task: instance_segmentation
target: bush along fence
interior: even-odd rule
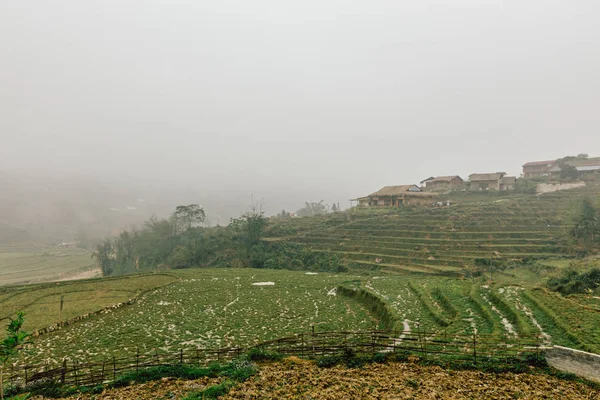
[[[181,349],[178,353],[164,354],[140,354],[139,350],[133,357],[108,359],[101,362],[84,362],[63,360],[62,365],[55,367],[44,365],[13,366],[6,369],[10,376],[9,381],[22,385],[41,380],[49,380],[68,385],[83,386],[91,386],[113,381],[125,373],[152,367],[176,365],[207,365],[213,362],[222,362],[229,361],[251,351],[266,351],[279,353],[283,356],[296,356],[310,359],[347,354],[349,350],[357,356],[373,356],[377,354],[398,354],[417,357],[421,359],[454,362],[463,362],[477,365],[481,363],[491,363],[504,365],[524,362],[534,359],[538,360],[542,358],[541,338],[536,336],[513,338],[504,336],[482,335],[442,335],[431,332],[417,331],[363,331],[359,332],[345,331],[309,332],[265,342],[250,348],[192,349]]]

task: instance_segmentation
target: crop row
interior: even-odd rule
[[[296,333],[310,331],[312,325],[318,330],[355,330],[376,328],[377,323],[364,308],[352,300],[336,295],[336,288],[349,276],[309,275],[299,272],[267,270],[201,269],[177,272],[182,279],[157,290],[143,295],[134,304],[90,318],[38,338],[32,346],[24,351],[22,360],[29,363],[47,359],[50,363],[57,363],[64,357],[84,359],[105,359],[114,355],[135,354],[139,347],[141,354],[151,354],[156,349],[166,352],[183,347],[197,348],[243,346]]]
[[[402,240],[393,240],[369,238],[360,238],[359,240],[349,237],[306,236],[293,238],[296,243],[311,244],[319,244],[333,246],[349,246],[359,248],[373,248],[424,251],[422,250],[439,251],[443,251],[448,253],[457,252],[455,253],[486,254],[495,250],[502,252],[513,253],[529,253],[533,252],[550,253],[557,253],[564,252],[565,249],[555,243],[550,244],[544,243],[506,244],[493,244],[468,242],[464,243],[451,241],[445,243],[441,242],[413,243]]]
[[[392,256],[411,256],[442,257],[449,260],[453,259],[458,260],[485,258],[489,258],[492,252],[501,250],[503,256],[510,257],[526,257],[530,258],[553,257],[563,249],[548,247],[549,250],[554,252],[543,252],[540,248],[535,249],[527,248],[522,251],[516,251],[505,248],[500,249],[492,247],[488,248],[479,248],[478,250],[461,248],[461,247],[451,250],[445,248],[429,246],[420,247],[410,246],[395,246],[393,247],[377,243],[375,244],[368,243],[362,244],[358,242],[344,241],[335,244],[329,243],[320,243],[315,241],[307,244],[316,249],[329,249],[337,251],[387,255]]]

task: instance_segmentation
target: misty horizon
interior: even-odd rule
[[[74,182],[105,188],[130,188],[168,198],[168,203],[226,203],[229,210],[245,211],[253,199],[263,202],[268,214],[301,208],[305,201],[339,202],[346,209],[350,199],[369,194],[386,185],[416,184],[430,176],[502,171],[519,177],[522,163],[587,152],[593,157],[600,146],[598,103],[600,79],[599,27],[596,23],[600,5],[590,1],[478,1],[374,2],[310,1],[295,5],[263,0],[251,4],[244,2],[85,2],[64,1],[4,4],[0,10],[0,42],[3,48],[1,74],[0,171],[23,182],[48,179],[63,188]]]

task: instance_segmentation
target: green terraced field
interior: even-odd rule
[[[460,194],[461,202],[442,208],[356,209],[328,217],[290,219],[279,223],[285,228],[279,228],[277,222],[270,232],[271,241],[277,238],[281,230],[288,233],[284,236],[279,236],[278,240],[284,240],[310,247],[316,251],[329,251],[342,255],[348,264],[369,269],[380,269],[387,272],[445,274],[467,269],[491,259],[498,263],[520,264],[524,261],[539,260],[558,260],[572,258],[566,238],[570,225],[570,214],[576,201],[587,195],[597,196],[600,192],[600,185],[590,185],[586,187],[542,195],[496,196],[489,194]],[[301,227],[293,233],[295,224]]]
[[[396,318],[395,329],[416,331],[420,330],[440,335],[465,334],[498,334],[510,337],[538,336],[541,343],[548,345],[556,344],[600,353],[600,312],[589,309],[587,301],[576,301],[539,288],[526,288],[519,285],[519,278],[513,279],[514,283],[510,285],[489,284],[481,279],[460,279],[445,277],[423,276],[395,276],[390,275],[369,278],[362,283],[362,287],[383,299],[392,309]]]

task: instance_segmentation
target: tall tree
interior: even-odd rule
[[[600,236],[600,217],[599,213],[591,199],[586,197],[582,200],[578,210],[576,211],[571,232],[571,236],[580,241],[582,241],[586,250],[590,250],[590,249]]]
[[[311,216],[323,214],[327,214],[327,205],[325,205],[323,199],[319,202],[305,202],[305,206],[297,211],[298,216],[304,217],[307,216]]]
[[[111,238],[107,238],[101,243],[97,245],[91,256],[96,260],[101,269],[103,276],[108,276],[112,275],[115,269],[116,261],[116,254],[115,249],[114,242]]]
[[[178,233],[185,231],[204,222],[206,217],[205,212],[202,207],[197,204],[191,204],[186,206],[182,205],[177,207],[173,215],[177,225],[177,229]]]
[[[238,229],[241,233],[241,237],[246,249],[247,253],[250,254],[252,247],[259,244],[265,228],[266,228],[268,221],[262,210],[257,210],[253,207],[252,211],[246,213],[236,219],[231,219],[230,227]]]

